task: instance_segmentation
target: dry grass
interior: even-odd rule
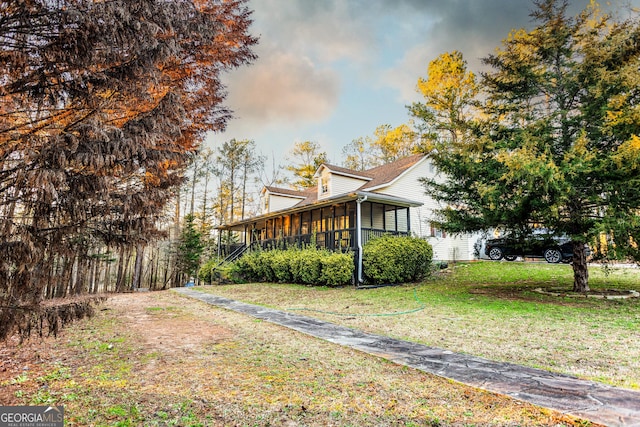
[[[113,296],[95,317],[72,325],[56,340],[50,339],[0,346],[0,403],[5,404],[61,404],[65,406],[66,426],[444,426],[534,426],[587,425],[550,411],[429,375],[236,313],[218,309],[170,292]],[[226,291],[247,296],[257,290],[251,287],[224,287]],[[297,304],[312,303],[315,290],[308,289],[304,301],[296,300]],[[285,305],[284,293],[277,292]]]
[[[362,290],[303,287],[283,284],[254,284],[204,287],[206,292],[285,310],[303,308],[317,310],[306,314],[365,331],[413,341],[454,351],[565,373],[614,385],[638,389],[640,385],[640,299],[609,301],[590,299],[561,298],[537,294],[531,291],[540,286],[571,287],[571,267],[566,265],[480,262],[459,265],[442,276],[420,284]],[[617,270],[605,276],[599,268],[591,268],[592,288],[640,289],[640,272],[636,269]],[[404,315],[384,315],[412,310],[425,304],[424,310]]]

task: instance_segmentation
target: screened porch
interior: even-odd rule
[[[217,228],[222,232],[236,233],[235,244],[220,245],[221,256],[226,256],[243,247],[270,249],[275,248],[301,247],[312,244],[319,248],[324,248],[334,251],[356,250],[370,239],[384,234],[401,235],[411,235],[409,206],[415,206],[415,203],[400,203],[402,199],[383,197],[372,197],[352,194],[350,200],[319,203],[285,210],[223,226]],[[359,237],[358,229],[362,230]]]

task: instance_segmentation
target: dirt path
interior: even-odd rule
[[[112,296],[92,319],[76,323],[64,331],[58,339],[34,339],[22,345],[12,342],[0,346],[0,404],[59,404],[65,406],[66,426],[103,425],[138,426],[239,426],[243,425],[314,426],[448,426],[482,425],[487,426],[558,426],[581,425],[576,421],[556,413],[428,375],[232,312],[217,309],[170,292],[155,292]]]

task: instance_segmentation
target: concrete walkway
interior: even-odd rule
[[[426,372],[457,381],[464,384],[501,394],[607,426],[627,426],[640,427],[640,392],[610,386],[569,376],[507,363],[496,362],[481,358],[364,332],[305,316],[244,303],[186,288],[176,288],[176,292],[219,307],[242,313],[338,344],[346,346]]]

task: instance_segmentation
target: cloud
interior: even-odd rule
[[[299,120],[316,122],[324,119],[332,113],[338,102],[340,87],[340,78],[336,72],[328,68],[320,68],[308,58],[277,50],[263,51],[259,60],[251,66],[234,72],[229,78],[228,84],[229,96],[227,103],[234,112],[235,116],[259,125],[281,121],[295,121]]]
[[[379,124],[393,120],[400,121],[406,114],[405,105],[422,99],[415,89],[418,77],[427,77],[427,64],[442,53],[454,50],[462,51],[470,70],[477,72],[483,68],[480,59],[493,52],[514,28],[531,28],[534,24],[529,15],[534,5],[532,0],[249,0],[248,7],[254,10],[251,33],[261,38],[256,50],[260,58],[253,64],[231,72],[225,78],[229,95],[225,105],[233,110],[236,118],[230,122],[227,132],[216,138],[247,137],[280,151],[284,149],[283,141],[289,143],[297,139],[326,140],[328,144],[351,139],[363,129],[373,130]],[[589,4],[589,0],[573,0],[568,13],[574,15]],[[609,8],[614,9],[628,0],[608,0]],[[632,4],[639,4],[640,0],[630,0]]]
[[[363,7],[360,11],[355,5],[359,2],[339,0],[304,1],[278,0],[254,0],[250,5],[255,7],[254,20],[256,28],[260,34],[282,50],[293,53],[306,55],[320,62],[333,62],[345,59],[352,61],[366,61],[369,56],[368,50],[375,48],[375,32],[371,30],[371,20],[366,17],[369,8]]]
[[[256,49],[259,59],[247,67],[232,71],[225,79],[229,95],[226,103],[234,112],[234,116],[251,126],[255,130],[264,127],[272,127],[283,122],[299,122],[319,123],[331,116],[337,107],[343,82],[336,65],[338,61],[366,63],[368,56],[367,49],[373,48],[372,32],[366,30],[367,24],[357,19],[353,20],[351,5],[341,0],[305,1],[275,0],[252,0],[248,6],[254,9],[252,17],[254,21],[251,32],[261,38]]]
[[[410,20],[414,17],[430,17],[433,24],[413,40],[413,44],[404,50],[404,56],[389,66],[381,75],[381,82],[397,90],[399,100],[406,103],[416,100],[416,84],[419,77],[427,78],[427,64],[442,53],[456,50],[461,51],[468,64],[468,69],[477,73],[487,69],[482,63],[482,59],[495,51],[508,36],[513,29],[531,28],[536,25],[529,14],[535,7],[531,0],[495,0],[489,1],[467,0],[444,1],[434,0],[404,0],[399,4],[403,7],[396,8],[394,13],[404,15],[404,20]],[[588,5],[588,0],[573,1],[566,12],[573,17]],[[615,5],[626,0],[612,0],[611,8],[616,9]]]

